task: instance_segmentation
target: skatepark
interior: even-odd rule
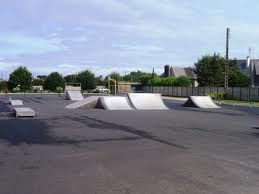
[[[130,100],[129,95],[119,96],[83,96],[83,100],[74,101],[66,99],[66,94],[39,95],[11,95],[13,100],[20,100],[24,104],[17,107],[26,107],[34,110],[36,117],[16,118],[13,111],[14,107],[9,101],[9,97],[0,94],[0,168],[1,172],[0,183],[1,193],[160,193],[258,193],[258,164],[259,160],[258,151],[259,144],[258,122],[259,110],[255,108],[232,106],[221,106],[221,108],[199,108],[191,106],[184,106],[184,101],[165,99],[157,102],[157,96],[152,99],[151,104],[136,97]],[[100,108],[92,107],[90,102],[95,103],[97,98],[104,106]]]

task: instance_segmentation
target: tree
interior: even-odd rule
[[[111,73],[105,77],[105,80],[108,80],[109,77],[112,79],[116,80],[118,83],[118,81],[122,81],[123,79],[123,77],[117,72],[113,72]]]
[[[81,84],[83,90],[95,89],[96,85],[96,81],[95,76],[91,71],[87,70],[81,72],[76,75],[76,81]]]
[[[32,86],[32,76],[31,72],[29,72],[27,68],[22,66],[19,67],[11,73],[9,78],[8,85],[10,90],[13,90],[14,88],[19,86],[20,90],[23,92],[30,90],[31,90]]]
[[[198,62],[194,64],[194,71],[197,76],[197,80],[200,86],[214,86],[223,87],[225,82],[225,65],[227,61],[226,61],[224,57],[223,57],[218,54],[214,54],[213,56],[207,55],[198,60]],[[242,74],[242,73],[239,69],[235,60],[231,60],[233,61],[229,61],[229,86],[233,87],[238,86],[247,86],[248,78],[246,75]]]
[[[142,83],[142,85],[146,86],[144,85],[148,85],[149,79],[150,81],[153,77],[152,74],[147,73],[145,74],[140,77],[140,81],[138,81]]]
[[[38,74],[37,79],[43,80],[44,81],[45,80],[47,76],[45,75],[39,75]]]
[[[132,71],[134,72],[130,72],[130,74],[124,76],[123,79],[125,81],[137,82],[141,82],[144,85],[146,85],[148,81],[148,79],[151,79],[152,77],[152,75],[153,74],[144,72],[140,71],[136,71],[138,72]]]
[[[104,79],[103,81],[103,76],[101,75],[95,78],[96,79],[96,83],[98,86],[102,86],[104,83],[103,84]]]
[[[32,85],[35,86],[44,86],[44,83],[47,77],[46,75],[38,75],[37,77],[32,80]]]
[[[194,71],[197,76],[197,80],[200,86],[224,86],[224,73],[225,69],[224,68],[226,60],[218,54],[215,54],[212,56],[207,55],[198,60],[198,62],[193,66],[195,66]]]
[[[72,75],[68,75],[64,77],[66,83],[72,83],[70,84],[75,83],[77,82],[76,77],[76,75],[74,74],[70,74]]]
[[[56,91],[57,86],[58,87],[60,87],[64,88],[65,86],[65,82],[62,76],[62,75],[57,72],[53,72],[47,76],[44,83],[44,88],[45,90]]]
[[[237,61],[235,60],[233,60],[229,62],[229,86],[232,87],[245,87],[249,86],[249,81],[250,83],[249,77],[240,71],[237,65]]]
[[[2,92],[7,93],[8,91],[8,82],[5,80],[1,80],[0,83],[0,92]]]
[[[34,86],[43,86],[44,84],[44,80],[36,78],[37,79],[33,79],[32,84]]]

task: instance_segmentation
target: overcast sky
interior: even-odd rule
[[[90,68],[95,74],[106,74],[112,71],[127,72],[138,69],[151,72],[153,67],[159,74],[166,63],[178,66],[192,66],[197,59],[203,55],[217,52],[224,55],[225,39],[225,32],[228,25],[231,29],[230,57],[235,58],[245,58],[248,54],[248,48],[252,47],[252,57],[259,57],[259,25],[258,21],[259,15],[259,2],[255,0],[246,1],[242,0],[219,0],[215,1],[191,0],[82,0],[1,0],[0,13],[0,70],[5,78],[11,71],[19,65],[26,65],[35,75],[48,73],[52,71],[60,71],[63,75]]]

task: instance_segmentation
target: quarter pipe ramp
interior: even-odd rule
[[[134,107],[135,108],[139,110],[168,110],[168,108],[164,103],[161,97],[161,94],[142,93],[128,93],[128,97],[130,101]]]
[[[216,105],[213,101],[210,96],[190,96],[188,100],[185,102],[184,106],[188,106],[202,108],[220,108],[220,107]]]
[[[131,110],[133,109],[130,104],[127,98],[125,97],[109,96],[103,96],[105,97],[100,97],[100,103],[102,107],[106,110]]]

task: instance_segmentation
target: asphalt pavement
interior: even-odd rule
[[[54,95],[22,95],[14,97],[24,101],[24,106],[32,108],[39,114],[37,118],[15,118],[7,99],[3,94],[0,98],[0,193],[7,194],[31,194],[98,193],[133,193],[150,194],[154,193],[199,194],[218,194],[222,193],[245,194],[259,194],[259,108],[225,106],[221,109],[203,109],[183,107],[181,101],[165,100],[166,105],[171,109],[167,111],[107,111],[99,109],[91,110],[69,110],[64,107],[71,103],[62,96]]]

